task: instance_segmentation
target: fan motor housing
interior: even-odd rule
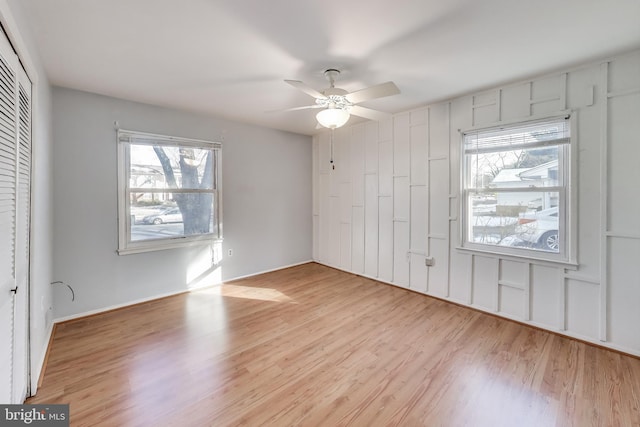
[[[336,95],[337,96],[344,96],[348,94],[349,93],[345,90],[340,88],[333,87],[332,87],[325,89],[322,93],[326,96]]]

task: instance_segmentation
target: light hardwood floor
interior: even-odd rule
[[[640,426],[640,360],[361,277],[312,263],[65,323],[56,328],[42,387],[28,403],[69,403],[73,426],[345,426]]]

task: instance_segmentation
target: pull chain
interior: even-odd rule
[[[333,171],[334,169],[335,171],[335,166],[333,158],[334,142],[334,131],[333,127],[330,131],[330,163]]]

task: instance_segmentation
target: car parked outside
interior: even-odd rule
[[[150,224],[157,225],[165,223],[178,223],[183,222],[182,215],[178,207],[172,207],[174,208],[169,208],[157,214],[149,215],[145,216],[142,220],[142,224]]]
[[[524,212],[519,215],[518,222],[515,229],[515,237],[527,243],[532,247],[546,251],[559,252],[559,229],[558,216],[559,210],[557,206],[551,208],[535,211]]]

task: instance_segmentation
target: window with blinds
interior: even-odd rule
[[[119,130],[118,134],[119,152],[119,195],[120,215],[119,222],[120,232],[119,253],[123,254],[164,249],[221,239],[221,177],[220,172],[221,144],[213,142]]]
[[[469,248],[553,259],[568,260],[568,223],[570,179],[569,166],[571,135],[570,117],[564,117],[472,131],[463,133],[463,192],[462,196],[463,246]]]

